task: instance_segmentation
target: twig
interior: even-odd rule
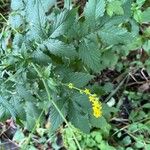
[[[141,73],[147,82],[148,80],[148,79],[144,73],[144,72],[142,71],[146,69],[142,68]]]
[[[125,81],[127,79],[128,75],[126,75],[126,76],[120,83],[116,88],[116,89],[111,92],[109,96],[105,99],[105,102],[108,102],[110,98],[114,95],[116,95],[114,94],[118,91]]]

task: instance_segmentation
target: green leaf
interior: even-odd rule
[[[133,123],[128,127],[128,131],[133,132],[134,132],[138,130],[138,124],[137,123]]]
[[[126,136],[125,139],[124,137],[122,141],[125,146],[126,146],[130,144],[131,144],[132,141],[131,140],[130,136]]]
[[[37,63],[41,65],[46,65],[50,63],[52,62],[50,61],[52,61],[50,57],[43,52],[39,50],[37,50],[33,52],[32,56],[33,62]]]
[[[9,22],[12,28],[19,28],[23,23],[23,17],[21,15],[17,14],[13,14],[9,16]]]
[[[91,125],[94,127],[98,128],[102,128],[108,126],[108,124],[106,120],[103,116],[99,118],[95,118],[91,113],[90,117],[90,121],[89,119]]]
[[[114,84],[110,82],[106,82],[104,85],[104,87],[103,87],[106,92],[109,93],[113,91],[114,89]]]
[[[14,10],[23,9],[24,8],[23,1],[21,0],[11,0],[11,9]]]
[[[49,9],[55,4],[56,0],[30,0],[32,1],[27,1],[25,2],[26,10],[25,8],[26,12],[26,17],[27,21],[30,21],[28,22],[35,24],[33,23],[38,23],[39,25],[43,25],[45,23],[46,15],[45,13],[48,12]]]
[[[142,11],[138,9],[139,10],[135,10],[134,14],[134,18],[137,22],[141,22],[142,17],[141,19],[142,14]]]
[[[111,68],[115,67],[116,63],[117,64],[119,57],[119,56],[114,53],[110,51],[106,51],[102,56],[102,61],[103,59],[102,63],[103,67],[108,68],[106,67]]]
[[[145,150],[149,150],[150,148],[150,144],[146,144],[145,146]]]
[[[4,106],[0,104],[0,120],[3,121],[4,121],[8,118],[9,118],[10,115],[7,115],[7,111],[5,107]]]
[[[107,141],[104,140],[102,141],[101,142],[98,146],[99,149],[102,150],[115,150],[117,149],[109,145]]]
[[[16,94],[15,94],[11,96],[10,102],[12,106],[16,112],[17,114],[17,118],[20,118],[21,120],[25,120],[25,112],[23,108],[24,107],[24,103],[22,103],[22,101],[18,95]]]
[[[23,85],[17,85],[16,88],[16,90],[19,96],[23,99],[27,101],[35,101],[35,97],[33,97],[30,91],[26,89]]]
[[[103,103],[102,106],[102,113],[104,117],[108,120],[110,119],[112,111],[113,113],[117,112],[117,108],[111,107],[110,108],[107,104]]]
[[[71,72],[73,73],[66,74],[65,78],[62,80],[66,83],[73,83],[75,86],[80,88],[86,86],[89,82],[94,76],[91,75],[86,73],[80,72]]]
[[[57,92],[57,87],[56,89],[57,85],[57,84],[54,79],[49,77],[47,80],[47,84],[50,90],[54,92]]]
[[[49,9],[55,4],[56,0],[50,0],[52,1],[46,0],[38,0],[32,1],[34,0],[29,1],[29,0],[25,2],[25,17],[28,23],[29,23],[28,27],[29,29],[28,34],[28,38],[33,39],[42,39],[46,37],[47,37],[46,32],[44,29],[45,29],[45,27],[47,19],[46,12],[48,12]]]
[[[81,109],[82,107],[82,112],[84,112],[86,114],[90,114],[92,111],[92,107],[90,102],[88,98],[85,94],[82,94],[78,92],[79,93],[74,93],[71,98],[73,102],[75,102]]]
[[[26,113],[26,123],[25,121],[26,126],[29,131],[32,131],[36,124],[36,123],[40,123],[42,121],[37,122],[41,113],[41,112],[36,106],[33,102],[26,102],[24,109],[25,109]],[[40,120],[42,120],[41,117]]]
[[[124,11],[122,7],[122,2],[118,0],[114,0],[110,2],[109,2],[107,6],[107,12],[109,16],[112,16],[113,14],[122,15],[124,14]]]
[[[52,70],[52,64],[49,64],[48,66],[44,68],[43,75],[46,79],[50,79],[50,75]]]
[[[25,138],[23,131],[22,132],[19,128],[19,130],[17,130],[13,138],[13,141],[18,142],[16,143],[22,142],[26,139]]]
[[[124,17],[129,18],[131,17],[132,13],[131,9],[133,0],[125,0],[125,3],[123,4],[124,16]]]
[[[14,108],[8,101],[8,100],[3,97],[0,96],[0,104],[2,107],[3,108],[9,112],[13,118],[14,120],[16,117],[16,112]],[[4,111],[4,113],[5,113],[5,112]]]
[[[150,38],[150,27],[147,27],[144,32],[144,36],[148,38]],[[149,39],[148,42],[150,41]],[[146,41],[145,40],[145,42],[146,42]],[[150,50],[150,47],[149,48]],[[147,47],[147,49],[148,49],[148,48]]]
[[[59,36],[64,35],[69,31],[72,29],[73,25],[75,22],[77,10],[75,7],[73,10],[72,8],[69,12],[69,10],[65,10],[61,12],[62,13],[56,15],[55,18],[51,17],[53,18],[52,21],[53,22],[52,25],[52,29],[50,37],[53,38],[55,38]]]
[[[138,36],[139,32],[139,26],[135,20],[130,20],[131,28],[131,34],[134,36]],[[133,43],[133,42],[132,41],[132,43]]]
[[[115,16],[109,17],[108,18],[106,21],[104,26],[107,26],[111,28],[113,26],[118,26],[123,23],[126,23],[128,19],[129,21],[132,14],[131,9],[132,0],[126,0],[125,3],[124,2],[122,6],[124,13],[124,15]],[[108,17],[104,17],[105,19]]]
[[[141,141],[138,141],[135,143],[135,147],[139,149],[140,149],[145,147],[145,143]]]
[[[137,3],[139,7],[142,7],[142,4],[143,6],[146,0],[136,0],[136,4]]]
[[[52,106],[50,112],[50,120],[51,126],[50,130],[53,132],[58,129],[58,128],[63,122],[64,121],[57,110],[54,106]],[[62,100],[57,100],[59,101],[55,102],[57,106],[61,112],[64,117],[66,117],[68,108],[68,104],[67,100],[61,99]]]
[[[145,104],[141,107],[149,109],[150,107],[150,103],[147,103]]]
[[[91,133],[92,135],[93,133],[93,137],[95,133],[95,141],[100,144],[102,140],[103,137],[102,136],[100,132],[95,131]]]
[[[100,63],[101,59],[100,58],[100,52],[98,48],[98,44],[89,40],[85,39],[83,39],[85,40],[81,42],[79,46],[79,56],[85,65],[89,67],[91,69],[96,72],[99,72],[101,68]]]
[[[45,36],[44,28],[46,20],[45,11],[41,5],[40,7],[40,4],[41,2],[37,0],[35,2],[33,1],[26,1],[26,15],[25,15],[27,22],[30,22],[29,26],[28,26],[30,30],[28,32],[28,36],[31,36],[29,37],[35,39],[42,37],[44,34]]]
[[[89,0],[86,4],[84,11],[84,13],[87,23],[91,25],[92,27],[95,26],[95,22],[98,18],[103,16],[105,11],[105,7],[106,3],[105,5],[105,0]]]
[[[79,110],[79,108],[74,102],[70,102],[69,104],[68,117],[71,122],[75,127],[80,129],[82,131],[86,133],[89,133],[90,131],[90,127],[88,119],[88,116],[86,115],[82,115],[81,112],[81,107]]]
[[[67,44],[61,41],[52,39],[50,39],[45,41],[44,41],[42,46],[46,46],[48,48],[49,52],[50,52],[55,55],[62,56],[60,57],[65,57],[74,58],[76,56],[76,52],[75,47],[71,44]]]
[[[114,26],[110,27],[104,26],[106,27],[104,27],[99,31],[99,35],[103,42],[109,44],[109,45],[120,44],[125,44],[131,42],[132,38],[133,38],[131,34],[129,32],[128,33],[126,29],[119,27]]]
[[[13,44],[12,45],[14,49],[18,49],[16,48],[20,49],[22,45],[22,44],[24,41],[24,36],[22,34],[18,33],[17,32],[14,36],[13,40]]]
[[[141,21],[144,22],[150,22],[150,7],[148,7],[143,13],[142,11]]]

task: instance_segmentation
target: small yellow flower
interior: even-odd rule
[[[93,114],[96,118],[98,118],[102,116],[102,105],[100,101],[99,103],[99,99],[97,95],[95,94],[91,94],[91,91],[89,89],[85,89],[83,90],[76,87],[71,83],[70,82],[67,86],[71,89],[74,89],[78,91],[82,94],[84,93],[85,94],[88,96],[89,100],[90,101],[92,106]]]
[[[93,115],[97,118],[101,117],[102,115],[102,108],[100,103],[96,103],[92,106],[93,110]]]
[[[92,94],[93,97],[97,97],[97,95],[96,94]]]
[[[96,118],[98,118],[102,116],[102,106],[100,102],[99,101],[98,96],[97,98],[96,94],[92,94],[94,95],[89,96],[89,99],[92,104],[93,114]]]
[[[102,116],[102,112],[97,109],[95,111],[94,109],[93,115],[97,118],[101,117]]]
[[[85,89],[83,92],[87,95],[91,95],[91,93],[89,89]]]
[[[89,96],[90,103],[91,101],[92,103],[95,99],[95,98],[92,94],[92,96]]]
[[[72,89],[74,88],[74,85],[71,83],[69,83],[68,86],[71,90]]]

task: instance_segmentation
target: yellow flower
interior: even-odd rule
[[[102,116],[102,112],[96,109],[95,111],[94,109],[93,115],[97,118],[101,117]]]
[[[89,96],[90,103],[91,102],[95,100],[96,99],[92,96]]]
[[[69,83],[68,86],[71,90],[72,89],[74,88],[74,85],[71,83]]]
[[[96,100],[98,98],[93,95],[92,95],[90,96],[89,97],[90,102],[92,102]]]
[[[85,89],[83,92],[87,95],[91,95],[91,93],[89,89]]]
[[[101,117],[102,115],[102,110],[101,103],[97,101],[95,101],[92,106],[93,111],[93,115],[97,118]]]
[[[94,94],[90,96],[89,95],[89,99],[92,104],[93,114],[96,118],[97,118],[102,116],[102,106],[100,102],[99,101],[98,96],[97,98],[96,94]]]
[[[93,114],[96,118],[98,118],[102,116],[102,105],[100,101],[99,103],[99,99],[97,95],[95,94],[91,94],[91,91],[89,89],[85,89],[83,90],[76,87],[71,83],[70,82],[67,86],[71,89],[74,89],[78,91],[82,94],[84,93],[85,94],[88,96],[89,100],[90,101],[92,106]]]
[[[97,98],[97,95],[96,94],[92,94],[93,97]]]

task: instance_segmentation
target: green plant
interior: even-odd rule
[[[84,132],[89,133],[94,128],[100,128],[104,137],[111,135],[111,125],[108,123],[110,119],[118,110],[102,102],[102,118],[101,111],[94,111],[98,113],[93,115],[94,108],[101,110],[100,97],[111,92],[113,90],[109,97],[105,100],[109,100],[116,93],[132,70],[127,68],[132,67],[139,68],[139,66],[149,69],[150,64],[148,59],[142,62],[137,58],[131,63],[127,58],[131,51],[142,47],[148,51],[147,55],[149,56],[149,28],[146,29],[142,35],[139,34],[140,28],[138,22],[148,22],[149,18],[149,8],[143,11],[142,19],[137,19],[135,12],[143,6],[144,2],[141,5],[137,2],[135,7],[131,0],[126,0],[120,1],[116,0],[112,1],[100,0],[89,0],[84,7],[82,14],[78,12],[78,8],[73,5],[70,0],[65,0],[63,9],[59,8],[54,0],[12,0],[11,5],[12,12],[10,14],[8,20],[6,19],[8,25],[3,29],[0,35],[0,120],[4,120],[11,117],[16,120],[17,124],[25,128],[30,131],[29,137],[23,143],[25,147],[28,145],[32,135],[40,125],[42,126],[45,122],[45,114],[48,114],[51,125],[49,132],[53,132],[57,130],[63,122],[67,125],[80,150],[80,144],[76,138],[72,125]],[[102,90],[91,82],[97,74],[107,69],[115,69],[123,74],[123,82],[114,90],[112,83],[105,86]],[[130,144],[130,137],[127,136],[121,143]],[[99,107],[92,107],[91,103],[89,99],[91,95],[92,104],[97,101]],[[102,140],[101,150],[105,143],[110,148],[114,149],[104,140]],[[89,89],[91,93],[86,93],[84,89]],[[119,7],[114,10],[114,3]]]
[[[99,149],[102,150],[108,149],[113,150],[115,150],[115,148],[109,145],[105,140],[104,138],[103,140],[102,130],[93,131],[89,134],[88,135],[84,133],[83,133],[78,130],[74,128],[74,131],[78,140],[79,141],[82,148],[83,149],[90,150],[94,149],[95,150]],[[74,141],[72,140],[72,136],[67,127],[63,129],[63,135],[64,143],[67,149],[70,150],[77,150],[77,148]]]
[[[1,95],[2,113],[1,118],[8,117],[9,113],[20,122],[26,126],[30,131],[34,126],[37,118],[41,112],[43,107],[45,112],[50,109],[50,118],[52,125],[52,130],[55,130],[63,121],[63,119],[57,111],[52,102],[55,102],[64,117],[67,117],[75,126],[88,132],[93,123],[89,121],[92,116],[90,111],[91,107],[86,96],[80,94],[74,91],[72,92],[61,84],[72,82],[76,87],[81,88],[85,87],[94,76],[90,73],[98,72],[112,65],[112,67],[117,63],[119,51],[111,49],[113,45],[119,46],[119,49],[130,42],[128,41],[134,39],[134,34],[126,29],[122,26],[118,26],[121,22],[125,22],[131,15],[116,16],[113,18],[108,17],[105,13],[105,0],[92,3],[92,1],[87,2],[82,16],[78,16],[78,9],[66,4],[64,10],[60,10],[56,7],[50,8],[55,4],[54,1],[40,1],[38,0],[34,2],[25,1],[25,2],[14,0],[11,4],[13,11],[10,15],[9,19],[10,27],[14,30],[7,29],[1,33],[1,40],[5,39],[9,42],[2,43],[1,56],[1,72],[2,76],[1,81]],[[108,60],[109,54],[114,55],[113,61],[111,58],[106,64],[106,56]],[[14,37],[12,43],[9,43],[12,34]],[[127,7],[128,2],[123,5]],[[51,12],[47,11],[51,8]],[[87,128],[83,128],[86,124]],[[42,117],[40,122],[42,123]]]

